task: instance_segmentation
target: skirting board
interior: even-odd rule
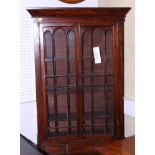
[[[124,99],[124,114],[129,115],[127,116],[135,117],[135,105],[134,101],[128,100],[129,99]]]

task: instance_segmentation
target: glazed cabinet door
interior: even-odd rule
[[[72,24],[58,24],[43,24],[41,28],[40,36],[41,40],[41,64],[42,80],[44,99],[44,106],[46,110],[46,114],[44,117],[46,122],[47,130],[45,127],[46,136],[49,137],[73,136],[77,136],[77,126],[76,91],[76,60],[75,56],[76,52],[76,27]]]
[[[81,26],[81,37],[82,35],[81,42],[82,47],[81,54],[81,77],[80,84],[83,95],[82,112],[83,119],[82,120],[82,126],[83,136],[94,135],[103,135],[114,136],[114,117],[113,113],[114,99],[114,74],[113,65],[114,67],[113,60],[113,27],[95,26]],[[94,53],[93,51],[94,47],[98,47],[100,55],[99,58],[101,60],[99,63],[95,61]]]
[[[91,25],[83,26],[71,24],[58,24],[42,24],[40,29],[41,47],[41,70],[43,101],[43,109],[45,109],[44,120],[44,129],[46,137],[66,137],[70,136],[78,138],[95,135],[112,136],[116,136],[116,108],[118,103],[116,98],[117,94],[116,73],[116,63],[114,63],[117,58],[114,48],[116,41],[114,34],[114,26],[93,26]],[[94,48],[98,47],[99,58],[99,62],[96,62]]]

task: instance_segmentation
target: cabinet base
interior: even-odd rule
[[[71,141],[67,142],[68,141],[64,142],[43,143],[45,144],[41,147],[43,151],[49,154],[50,155],[102,155],[101,153],[97,151],[97,148],[101,146],[104,146],[108,144],[112,143],[117,140],[116,139],[109,137],[100,137],[102,136],[96,137],[97,136],[93,137],[85,137],[84,139]]]

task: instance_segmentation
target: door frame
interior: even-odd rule
[[[54,138],[52,139],[48,137],[48,133],[47,110],[46,100],[45,87],[45,76],[44,69],[44,60],[43,51],[44,53],[43,33],[42,28],[45,26],[74,26],[76,31],[75,35],[76,39],[76,66],[77,82],[76,80],[77,88],[77,94],[76,103],[77,107],[79,107],[77,104],[79,101],[79,97],[80,99],[84,96],[83,95],[79,90],[80,72],[79,63],[80,65],[80,55],[82,49],[81,34],[81,27],[84,26],[112,26],[113,28],[113,56],[114,64],[118,64],[114,66],[114,70],[115,74],[114,81],[114,100],[116,101],[114,105],[115,112],[114,113],[114,137],[117,138],[124,138],[124,115],[123,111],[124,107],[124,98],[123,100],[124,94],[124,40],[123,42],[124,34],[124,20],[116,21],[115,22],[109,21],[97,21],[92,23],[86,22],[88,20],[76,23],[60,23],[62,22],[56,23],[51,22],[45,23],[40,23],[36,22],[34,23],[35,31],[34,33],[35,37],[34,47],[35,49],[35,61],[36,83],[37,102],[38,128],[38,143],[40,147],[43,143],[50,141],[54,139],[57,140]],[[77,112],[79,115],[79,117],[77,121],[77,133],[78,131],[77,137],[69,138],[72,139],[82,138],[82,132],[81,119],[83,115],[80,111],[80,107],[78,110],[77,108]],[[80,100],[80,106],[81,108],[83,106],[82,104],[82,100]]]

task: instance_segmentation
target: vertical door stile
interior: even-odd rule
[[[58,126],[57,111],[57,100],[56,85],[57,82],[56,79],[57,81],[56,76],[56,69],[55,54],[55,35],[54,33],[52,37],[52,41],[53,47],[52,45],[53,50],[52,57],[53,61],[52,59],[53,65],[53,72],[54,84],[53,82],[54,90],[54,108],[55,122],[55,136],[58,136]]]
[[[43,36],[44,39],[43,41],[44,55],[44,59],[43,57],[44,61],[45,61],[46,57],[47,57],[46,53],[47,55],[46,50],[47,50],[46,47],[46,40],[45,42],[46,39],[44,37],[46,36],[44,36],[46,32],[47,31],[44,31],[42,36]],[[49,107],[48,102],[48,97],[47,96],[49,95],[46,95],[46,103],[47,109],[46,107],[47,111],[46,114],[47,112],[47,121],[50,116],[49,115],[49,109],[48,111]],[[45,62],[44,63],[44,70],[43,68],[44,72],[44,78],[45,84],[46,82],[46,68],[45,70],[46,67]],[[50,129],[50,124],[48,120],[47,124],[48,126],[48,134]],[[51,37],[52,35],[51,30],[50,32]],[[52,48],[50,52],[52,53]],[[45,87],[45,91],[46,93],[46,89]],[[46,88],[46,84],[45,85]],[[52,67],[52,66],[51,65],[51,67]]]
[[[44,132],[43,134],[45,139],[47,139],[47,134],[48,128],[47,117],[46,113],[47,115],[46,110],[47,108],[45,102],[46,104],[46,98],[45,89],[46,91],[45,84],[45,71],[44,60],[45,62],[44,56],[45,58],[44,51],[44,45],[43,36],[44,34],[43,29],[40,25],[40,52],[41,56],[40,54],[41,60],[41,78],[42,82],[41,80],[42,84],[42,102],[44,103],[42,109],[44,110],[42,111],[44,114],[42,120],[44,123],[42,124],[47,130],[43,130]]]
[[[114,24],[113,29],[113,62],[114,78],[114,90],[113,95],[114,93],[113,108],[113,118],[114,122],[113,120],[114,124],[113,127],[114,133],[114,137],[118,138],[117,137],[118,131],[117,125],[118,127],[118,121],[117,116],[118,110],[117,112],[118,108],[117,106],[118,102],[118,78],[117,74],[118,70],[117,71],[118,61],[118,36],[117,37],[118,29],[118,24],[116,24],[118,23]]]
[[[80,111],[79,104],[79,53],[78,55],[79,51],[79,34],[80,28],[78,23],[76,26],[76,47],[75,56],[76,70],[76,106],[77,120],[77,136],[79,139],[80,135],[80,124],[79,109]]]
[[[123,114],[124,108],[124,90],[123,92],[124,88],[124,22],[119,22],[118,31],[119,48],[118,56],[119,60],[119,65],[118,63],[119,72],[118,70],[119,76],[118,84],[119,86],[119,96],[118,94],[119,102],[118,106],[119,112],[117,113],[119,113],[118,117],[119,121],[119,138],[124,138],[124,112]]]
[[[84,37],[83,38],[84,34],[83,30],[80,31],[82,31],[81,34],[82,32],[81,37],[81,90],[83,94],[82,99],[82,109],[84,114],[84,88],[83,89],[84,85],[84,77],[85,79],[84,72],[84,49],[83,45],[84,45],[83,41]],[[84,127],[85,123],[84,115],[83,113],[83,119],[82,117],[83,121],[82,126],[82,131],[85,132],[85,125]]]
[[[69,43],[68,36],[68,32],[66,32],[66,47],[67,61],[66,59],[67,63],[67,114],[68,128],[68,133],[70,136],[71,132],[71,127],[70,112],[70,94],[68,88],[69,83],[70,79],[70,69],[69,54],[69,48],[68,41]]]
[[[105,86],[106,88],[106,82],[107,84],[106,79],[107,79],[106,75],[107,71],[106,72],[107,68],[107,56],[106,41],[106,36],[107,32],[104,31],[104,38],[105,52],[105,56],[103,57],[104,59],[104,133],[106,136],[106,126],[107,112],[107,96]]]
[[[80,90],[79,94],[80,100],[79,99],[80,103],[79,101],[80,109],[79,113],[80,119],[80,138],[84,137],[83,136],[83,132],[84,130],[83,131],[84,117],[84,95],[83,88],[84,90],[83,86],[83,82],[82,69],[83,64],[81,63],[83,63],[82,58],[83,49],[82,48],[82,32],[81,25],[79,22],[79,78]]]
[[[92,86],[94,83],[94,73],[93,60],[94,62],[93,57],[93,48],[92,50],[93,44],[93,31],[90,31],[91,35],[90,36],[91,43],[90,50],[90,62],[91,76],[91,120],[92,134],[94,134],[94,125],[95,127],[94,122],[94,97],[93,86]]]
[[[39,117],[37,117],[38,127],[38,135],[37,140],[38,138],[38,144],[42,142],[44,138],[42,133],[44,132],[44,129],[42,124],[43,120],[43,115],[41,115],[39,114],[43,113],[42,110],[43,112],[42,104],[43,106],[41,99],[42,101],[42,92],[40,90],[42,86],[41,85],[41,75],[40,77],[41,73],[40,56],[40,52],[37,51],[40,51],[40,34],[42,33],[39,33],[40,29],[40,27],[39,23],[34,23],[34,31],[35,29],[34,33],[35,37],[34,42],[35,40],[34,44],[34,48],[35,64],[35,71],[36,87],[36,94],[37,108],[37,112],[38,116],[39,116],[39,115],[41,116]]]
[[[81,64],[82,60],[81,55],[82,48],[82,44],[81,40],[82,42],[81,26],[79,22],[76,27],[76,88],[77,86],[76,92],[77,90],[76,95],[76,99],[77,115],[77,135],[79,139],[81,139],[83,134],[83,94],[82,90],[80,86],[81,82]]]

